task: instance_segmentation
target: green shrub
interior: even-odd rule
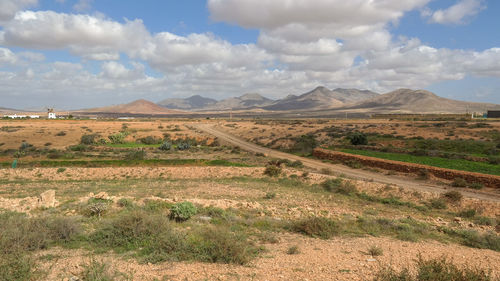
[[[162,143],[159,148],[160,150],[165,151],[171,150],[172,145],[171,144],[170,142],[166,141]]]
[[[458,216],[464,218],[473,218],[476,214],[476,210],[474,209],[469,209],[467,210],[463,210],[458,213]]]
[[[188,220],[197,213],[197,208],[190,202],[180,202],[182,203],[177,203],[173,205],[170,209],[170,219],[180,222],[186,221]]]
[[[88,151],[89,149],[87,145],[83,144],[79,144],[77,145],[69,146],[68,149],[72,151],[79,151],[83,152],[84,151]]]
[[[36,265],[34,259],[28,255],[24,253],[13,253],[11,254],[0,254],[0,280],[11,281],[22,281],[39,280],[38,278],[41,272],[36,269]]]
[[[124,208],[130,208],[134,206],[135,205],[133,201],[130,199],[126,198],[122,198],[117,201],[117,205]]]
[[[447,207],[446,201],[441,198],[432,198],[434,199],[430,199],[427,205],[431,208],[438,209],[446,209]]]
[[[382,256],[383,254],[383,249],[379,247],[374,245],[375,246],[371,246],[368,250],[367,253],[372,256]]]
[[[295,161],[291,161],[285,165],[289,166],[288,167],[296,168],[300,168],[304,167],[304,165],[301,160],[297,160]]]
[[[146,151],[142,150],[133,150],[135,151],[131,151],[126,154],[125,157],[126,160],[144,160],[146,157]]]
[[[314,218],[309,218],[298,221],[292,223],[289,227],[291,231],[307,235],[313,237],[318,237],[324,239],[329,239],[335,235],[339,234],[340,230],[336,222],[330,219],[322,217],[312,217]]]
[[[127,134],[122,132],[114,134],[108,136],[108,138],[111,142],[113,144],[123,144],[126,136],[127,136]]]
[[[56,172],[58,173],[62,173],[66,171],[66,168],[60,167],[62,168],[58,168]]]
[[[298,247],[299,246],[294,245],[296,246],[292,246],[288,248],[287,253],[287,254],[291,255],[295,255],[300,253],[300,251]]]
[[[467,187],[468,185],[468,184],[466,180],[462,178],[455,178],[452,183],[452,186],[455,187]]]
[[[460,268],[445,259],[445,258],[425,260],[420,256],[417,263],[415,272],[407,267],[403,268],[401,271],[397,271],[392,268],[385,268],[379,271],[373,280],[376,281],[486,281],[493,280],[489,273],[483,270],[468,267]]]
[[[155,136],[149,136],[141,138],[140,137],[139,141],[144,144],[149,145],[159,144],[162,143],[162,139],[154,137]]]
[[[88,135],[82,135],[80,142],[80,144],[87,145],[92,145],[96,144],[96,142],[95,140],[97,136],[96,134],[90,134]]]
[[[274,199],[276,197],[276,193],[274,192],[267,192],[265,196],[264,195],[264,199]]]
[[[110,205],[108,202],[101,202],[89,203],[82,208],[81,212],[84,216],[91,217],[95,216],[100,217],[108,212]]]
[[[474,182],[475,183],[470,183],[469,186],[469,188],[473,189],[477,189],[478,190],[483,188],[484,186],[484,185],[480,183]]]
[[[356,194],[358,191],[356,187],[352,182],[344,180],[340,178],[335,178],[337,179],[329,179],[324,181],[321,185],[326,191],[330,192],[339,193],[343,194],[348,195]]]
[[[187,142],[182,142],[178,144],[177,147],[178,150],[182,151],[190,149],[191,145]]]
[[[276,165],[268,164],[265,169],[263,174],[271,177],[275,177],[279,176],[282,172],[282,168],[280,166]]]
[[[111,272],[110,265],[104,262],[100,262],[93,258],[92,258],[90,262],[82,265],[83,271],[81,274],[82,281],[112,281],[119,280],[118,277],[123,277],[120,272]]]
[[[368,140],[367,136],[363,133],[359,132],[355,132],[357,133],[353,133],[347,136],[347,138],[353,146],[354,145],[366,145],[368,144]]]
[[[290,152],[297,153],[304,155],[311,155],[314,149],[317,145],[317,141],[314,136],[315,135],[309,134],[307,135],[303,135],[295,139],[295,143],[294,144],[290,150]]]
[[[33,145],[28,143],[24,141],[21,144],[19,149],[22,150],[26,150],[32,147],[33,147]]]
[[[443,198],[444,198],[450,201],[451,202],[456,203],[460,202],[463,198],[463,196],[460,192],[456,191],[449,191],[442,194]]]

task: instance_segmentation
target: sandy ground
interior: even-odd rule
[[[120,121],[77,120],[0,120],[0,143],[4,143],[0,147],[0,149],[18,149],[24,140],[38,148],[46,147],[50,148],[63,149],[71,145],[75,145],[79,143],[82,135],[87,134],[97,134],[106,139],[109,135],[117,133],[122,130],[125,123],[131,133],[127,138],[128,142],[136,139],[148,136],[153,136],[162,138],[164,133],[170,134],[172,138],[177,138],[192,137],[203,138],[185,126],[185,122],[179,121],[160,120],[148,121],[136,121],[132,120]],[[57,136],[61,132],[65,132],[64,136]]]
[[[282,233],[278,234],[280,242],[276,244],[266,244],[267,251],[259,258],[245,266],[200,263],[196,262],[180,262],[153,264],[140,264],[134,260],[124,260],[110,253],[105,257],[94,257],[98,260],[110,263],[113,269],[125,273],[132,274],[136,280],[208,280],[370,280],[380,268],[388,266],[399,268],[412,265],[419,255],[425,258],[435,258],[446,257],[457,265],[475,267],[492,271],[493,276],[499,276],[500,254],[494,251],[473,249],[461,246],[444,244],[432,241],[414,243],[385,238],[368,237],[364,238],[335,238],[328,240],[315,239],[293,234]],[[40,255],[50,254],[59,255],[61,259],[44,263],[44,267],[48,269],[49,273],[47,280],[59,280],[79,274],[82,270],[82,264],[88,263],[91,255],[81,250],[73,251],[52,249],[48,251],[41,252]],[[383,248],[383,255],[376,257],[369,256],[366,251],[372,246]],[[291,255],[287,254],[287,249],[292,246],[298,246],[299,254]]]

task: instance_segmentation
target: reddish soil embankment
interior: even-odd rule
[[[486,186],[496,188],[500,188],[500,176],[492,175],[463,171],[454,170],[435,167],[418,164],[382,159],[371,157],[356,155],[335,151],[317,148],[313,151],[313,155],[318,158],[331,160],[346,163],[352,161],[356,161],[366,166],[374,167],[389,170],[406,173],[418,173],[423,170],[424,170],[436,177],[448,180],[453,180],[460,177],[470,183],[480,183]]]

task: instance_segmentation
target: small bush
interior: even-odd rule
[[[336,222],[330,219],[321,217],[315,217],[311,218],[305,219],[292,223],[290,226],[291,231],[307,235],[313,237],[318,237],[324,239],[328,239],[339,233],[340,231],[339,227]]]
[[[354,133],[353,133],[347,136],[348,139],[352,145],[366,145],[368,144],[368,140],[367,136],[364,133],[358,132]]]
[[[369,251],[367,251],[369,255],[374,256],[382,256],[383,254],[383,249],[377,246],[372,246],[367,250]]]
[[[190,149],[191,145],[187,142],[182,142],[178,144],[177,147],[178,150],[182,151]]]
[[[33,147],[33,145],[28,143],[24,141],[23,141],[20,146],[20,150],[26,150],[32,147]]]
[[[58,168],[56,172],[57,173],[62,173],[66,171],[66,168],[60,167],[62,168]]]
[[[474,182],[475,183],[470,183],[469,186],[469,188],[478,190],[483,188],[484,186],[484,185],[480,183]]]
[[[337,179],[329,179],[324,181],[321,185],[326,191],[330,192],[339,193],[347,195],[351,195],[357,193],[358,191],[356,187],[353,183],[344,180],[340,178],[335,178]]]
[[[154,137],[155,136],[149,136],[141,138],[138,140],[143,144],[149,145],[160,144],[162,141],[162,139]]]
[[[111,142],[113,144],[121,144],[125,142],[125,137],[128,135],[125,133],[121,132],[119,133],[113,134],[108,136],[108,138]]]
[[[125,157],[126,160],[144,160],[146,157],[146,151],[142,150],[134,150],[136,151],[131,151],[126,154]]]
[[[100,262],[92,258],[90,262],[87,264],[82,265],[83,271],[81,274],[82,281],[112,281],[116,280],[121,275],[118,272],[112,273],[110,269],[110,265],[104,262]]]
[[[439,209],[446,209],[447,207],[446,201],[441,198],[435,198],[430,200],[429,199],[428,205],[430,208]]]
[[[459,268],[455,265],[449,262],[445,258],[426,260],[419,256],[416,267],[415,273],[407,267],[398,272],[391,268],[382,269],[372,281],[486,281],[493,280],[489,273],[481,269],[467,267],[463,268]]]
[[[197,208],[190,202],[180,202],[182,203],[177,203],[173,205],[170,209],[170,219],[180,222],[186,221],[188,220],[197,213]]]
[[[91,217],[95,216],[100,217],[106,213],[109,209],[109,203],[105,202],[98,202],[94,203],[90,203],[84,207],[81,213],[86,216]]]
[[[66,136],[66,132],[62,131],[58,132],[55,136]]]
[[[159,148],[160,150],[165,151],[171,150],[172,145],[171,144],[170,142],[166,141],[162,143]]]
[[[0,280],[12,281],[23,280],[40,280],[37,278],[41,273],[37,271],[35,262],[33,258],[26,254],[22,253],[14,253],[12,254],[4,255],[0,254]]]
[[[130,208],[134,206],[134,204],[132,200],[127,198],[122,198],[118,200],[117,205],[120,207],[126,208]]]
[[[304,165],[301,160],[297,160],[295,161],[291,161],[288,163],[285,164],[289,167],[296,168],[300,168],[304,167]]]
[[[287,254],[291,255],[295,255],[300,253],[299,247],[295,245],[296,246],[292,246],[288,248],[287,253]]]
[[[449,191],[447,192],[442,194],[443,198],[444,198],[448,200],[453,203],[457,203],[461,201],[463,199],[463,195],[460,192],[456,191]]]
[[[274,192],[267,192],[265,196],[264,195],[264,199],[274,199],[276,197],[276,193]]]
[[[275,177],[279,176],[282,172],[282,168],[280,166],[276,165],[268,164],[265,169],[263,174],[271,177]]]
[[[455,178],[452,183],[452,186],[455,187],[467,187],[468,185],[468,184],[466,180],[462,178]]]
[[[476,214],[476,210],[474,209],[469,209],[467,210],[463,210],[458,213],[458,216],[464,218],[473,218]]]
[[[87,145],[92,145],[96,144],[95,138],[96,140],[97,136],[96,134],[90,134],[88,135],[82,135],[80,142],[80,144]]]

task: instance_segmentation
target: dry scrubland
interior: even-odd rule
[[[1,164],[0,181],[0,280],[101,280],[498,280],[500,273],[499,202],[462,197],[461,190],[477,190],[498,199],[498,190],[454,182],[442,182],[427,175],[398,175],[449,188],[447,193],[417,192],[404,187],[352,179],[329,170],[315,171],[296,162],[273,159],[243,151],[194,129],[195,121],[156,120],[136,121],[40,121],[0,121]],[[232,122],[202,120],[249,141],[298,154],[308,155],[313,144],[330,148],[399,153],[409,155],[419,148],[419,155],[454,160],[458,159],[494,165],[495,152],[489,144],[497,141],[500,123],[451,122],[447,121],[415,122],[374,120],[348,121],[242,121]],[[349,136],[355,133],[365,133],[371,144],[351,147]],[[452,151],[462,144],[461,137],[475,152],[466,155]],[[430,138],[434,147],[443,147],[442,151],[426,149],[421,143]],[[15,169],[10,168],[13,158],[19,159]]]

